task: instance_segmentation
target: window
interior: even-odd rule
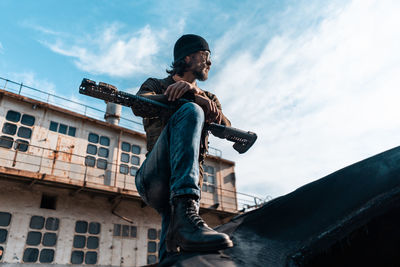
[[[121,145],[121,150],[123,151],[120,158],[121,162],[126,163],[130,163],[130,165],[125,164],[121,164],[120,169],[120,173],[124,174],[128,174],[128,172],[131,176],[135,176],[138,169],[139,168],[135,166],[140,166],[140,159],[141,158],[136,155],[140,155],[141,148],[138,146],[134,144],[131,145],[130,143],[126,142],[122,142]],[[128,171],[127,169],[126,167],[128,167]],[[123,153],[126,152],[128,153]]]
[[[100,147],[98,152],[98,156],[106,158],[108,158],[109,150],[103,147]]]
[[[95,158],[91,156],[86,156],[85,159],[85,165],[90,167],[94,167],[96,162],[96,158]]]
[[[40,208],[48,209],[52,209],[55,210],[56,208],[56,201],[57,197],[55,196],[48,195],[43,193],[41,201]]]
[[[101,225],[97,222],[77,221],[75,227],[75,233],[73,241],[73,250],[71,254],[71,264],[87,264],[89,265],[98,263],[97,262],[99,250],[99,236],[101,229]]]
[[[14,149],[17,150],[22,151],[20,152],[25,152],[27,151],[29,146],[29,142],[21,139],[17,139],[15,142]]]
[[[100,144],[104,146],[109,146],[110,144],[110,139],[108,137],[102,136],[100,138]]]
[[[67,130],[68,126],[63,124],[61,124],[60,123],[58,132],[64,134],[68,133],[67,132]]]
[[[6,115],[6,120],[13,122],[19,122],[20,118],[21,118],[21,114],[20,113],[15,111],[9,110]]]
[[[13,149],[16,151],[24,152],[28,151],[29,145],[29,140],[32,135],[33,126],[35,122],[35,117],[28,114],[22,114],[13,110],[9,110],[6,115],[6,121],[3,125],[1,131],[4,135],[0,136],[0,147],[8,149]],[[13,136],[16,135],[23,139],[18,139],[14,142]]]
[[[0,261],[1,263],[3,253],[4,253],[6,246],[9,228],[11,221],[12,216],[10,213],[6,212],[0,212]]]
[[[205,192],[214,193],[215,191],[216,186],[215,171],[214,167],[207,165],[203,165],[203,171],[204,169],[203,176],[203,182],[202,191]]]
[[[121,156],[121,161],[126,163],[130,163],[129,162],[130,155],[125,153],[122,153]]]
[[[139,155],[141,150],[140,147],[136,145],[132,145],[132,153],[135,154]]]
[[[103,159],[97,159],[97,168],[105,170],[106,168],[107,170],[107,161]]]
[[[29,128],[21,126],[22,127],[19,127],[17,135],[19,137],[29,139],[31,138],[32,130]]]
[[[58,123],[51,121],[50,124],[49,130],[52,131],[57,132],[58,127]]]
[[[68,134],[69,136],[73,136],[74,137],[76,133],[76,128],[74,127],[69,126],[68,130]]]
[[[110,145],[110,138],[105,136],[100,136],[94,133],[89,133],[88,138],[89,143],[87,146],[87,154],[93,155],[97,157],[87,156],[86,155],[85,161],[85,165],[88,166],[93,167],[95,166],[100,169],[106,170],[108,166],[108,163],[106,159],[109,157],[109,150],[108,146]]]
[[[124,174],[128,174],[129,170],[129,166],[124,164],[121,164],[120,167],[120,173]]]
[[[128,225],[114,224],[113,236],[115,236],[125,238],[136,238],[137,236],[137,227],[135,226]]]
[[[87,149],[87,154],[96,155],[97,153],[97,146],[90,144],[88,144]]]
[[[3,126],[2,132],[6,134],[13,135],[17,132],[17,125],[9,123],[5,123]]]
[[[57,242],[57,238],[59,227],[59,218],[50,217],[46,218],[41,216],[32,216],[30,221],[29,228],[30,228],[26,240],[26,245],[23,256],[23,261],[31,263],[50,263],[54,261],[55,249]]]
[[[6,148],[10,149],[13,145],[13,138],[4,135],[0,137],[0,147]]]
[[[147,253],[147,264],[153,264],[157,263],[158,255],[158,249],[160,237],[160,230],[157,231],[157,230],[153,228],[149,228],[151,229],[148,229],[148,234]]]
[[[132,156],[131,159],[131,163],[134,165],[139,165],[140,161],[139,157],[135,156]]]
[[[138,168],[133,166],[131,167],[130,168],[130,175],[132,176],[136,176],[136,174],[138,170]]]
[[[70,136],[75,137],[76,132],[76,128],[74,127],[63,124],[57,122],[51,121],[50,123],[49,130],[54,132],[58,132],[62,134],[66,134]]]
[[[28,126],[33,126],[35,122],[35,117],[34,117],[30,115],[25,114],[22,116],[21,123],[22,124]]]
[[[97,134],[91,133],[90,133],[88,137],[88,141],[92,143],[96,143],[97,144],[99,140],[99,136]]]
[[[122,142],[121,147],[122,151],[129,152],[130,152],[131,148],[131,145],[130,144],[126,142]]]

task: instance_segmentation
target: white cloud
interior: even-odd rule
[[[400,3],[395,1],[353,1],[346,6],[324,14],[323,22],[295,33],[290,29],[269,38],[262,50],[248,50],[238,51],[227,58],[224,65],[211,81],[210,87],[214,88],[224,107],[225,113],[229,115],[235,126],[258,133],[259,139],[253,148],[243,156],[239,156],[229,148],[228,158],[232,158],[237,162],[238,184],[239,190],[261,194],[271,194],[275,196],[288,192],[304,184],[359,160],[398,145],[400,141],[399,99],[400,67],[400,33],[397,28],[400,23]],[[221,40],[220,47],[229,36],[235,36],[235,32],[229,32]],[[222,148],[228,146],[221,143]]]
[[[41,42],[55,52],[70,57],[75,58],[74,62],[79,69],[95,74],[105,74],[118,77],[127,77],[136,74],[140,74],[152,72],[156,68],[160,66],[155,63],[155,57],[159,50],[159,45],[165,36],[165,31],[162,30],[158,32],[153,31],[150,26],[146,26],[138,31],[124,34],[119,32],[121,26],[117,24],[113,24],[104,28],[99,32],[90,36],[82,37],[83,39],[68,40],[60,38],[53,42],[45,41]]]
[[[33,21],[31,20],[25,20],[20,23],[21,26],[32,29],[45,35],[60,36],[65,36],[66,34],[67,33],[55,31],[49,28],[39,25]]]

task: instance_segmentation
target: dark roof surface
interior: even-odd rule
[[[350,258],[360,252],[371,250],[375,252],[365,256],[367,262],[381,262],[385,258],[387,263],[379,266],[400,266],[392,262],[396,258],[391,256],[391,246],[385,244],[400,244],[400,146],[392,149],[342,169],[314,182],[308,184],[284,196],[274,199],[258,209],[237,217],[216,229],[230,235],[235,245],[234,247],[221,252],[211,253],[183,253],[166,259],[160,266],[279,266],[335,266],[332,261],[337,262],[338,266],[352,266]],[[392,228],[375,226],[393,224],[398,226]],[[347,256],[346,260],[349,265],[341,263]],[[329,258],[331,265],[325,263]]]

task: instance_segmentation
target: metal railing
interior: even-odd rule
[[[8,168],[27,171],[38,174],[42,177],[49,175],[60,178],[60,182],[66,179],[69,183],[74,181],[89,187],[92,185],[111,186],[110,191],[114,188],[119,188],[125,190],[133,190],[136,194],[135,177],[129,174],[120,173],[120,164],[108,163],[106,169],[100,169],[96,167],[91,167],[86,164],[86,156],[76,154],[64,151],[55,150],[39,146],[15,141],[0,135],[0,165]],[[214,193],[202,193],[202,202],[210,204],[210,207],[218,208],[232,211],[236,209],[243,211],[249,210],[262,205],[266,201],[258,197],[252,195],[231,190],[218,186],[210,185],[214,187]]]
[[[1,89],[34,99],[40,101],[50,104],[69,108],[74,111],[85,116],[93,118],[99,120],[104,121],[104,117],[105,111],[91,106],[56,95],[31,87],[8,79],[0,77],[0,80],[4,81],[4,85],[0,87]],[[144,133],[143,124],[139,121],[131,120],[121,116],[119,126],[139,132]],[[222,151],[218,149],[213,147],[209,147],[208,154],[218,157],[222,157]]]

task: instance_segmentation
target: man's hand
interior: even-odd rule
[[[180,98],[187,92],[192,92],[195,94],[193,95],[198,95],[203,94],[203,91],[199,88],[197,86],[185,81],[182,80],[168,86],[168,87],[164,93],[164,94],[168,96],[168,101],[174,101]]]
[[[221,111],[217,108],[216,104],[211,100],[208,97],[200,95],[195,95],[195,103],[197,103],[203,110],[205,114],[205,119],[207,123],[211,123],[213,122],[219,124],[221,123],[222,115]]]

